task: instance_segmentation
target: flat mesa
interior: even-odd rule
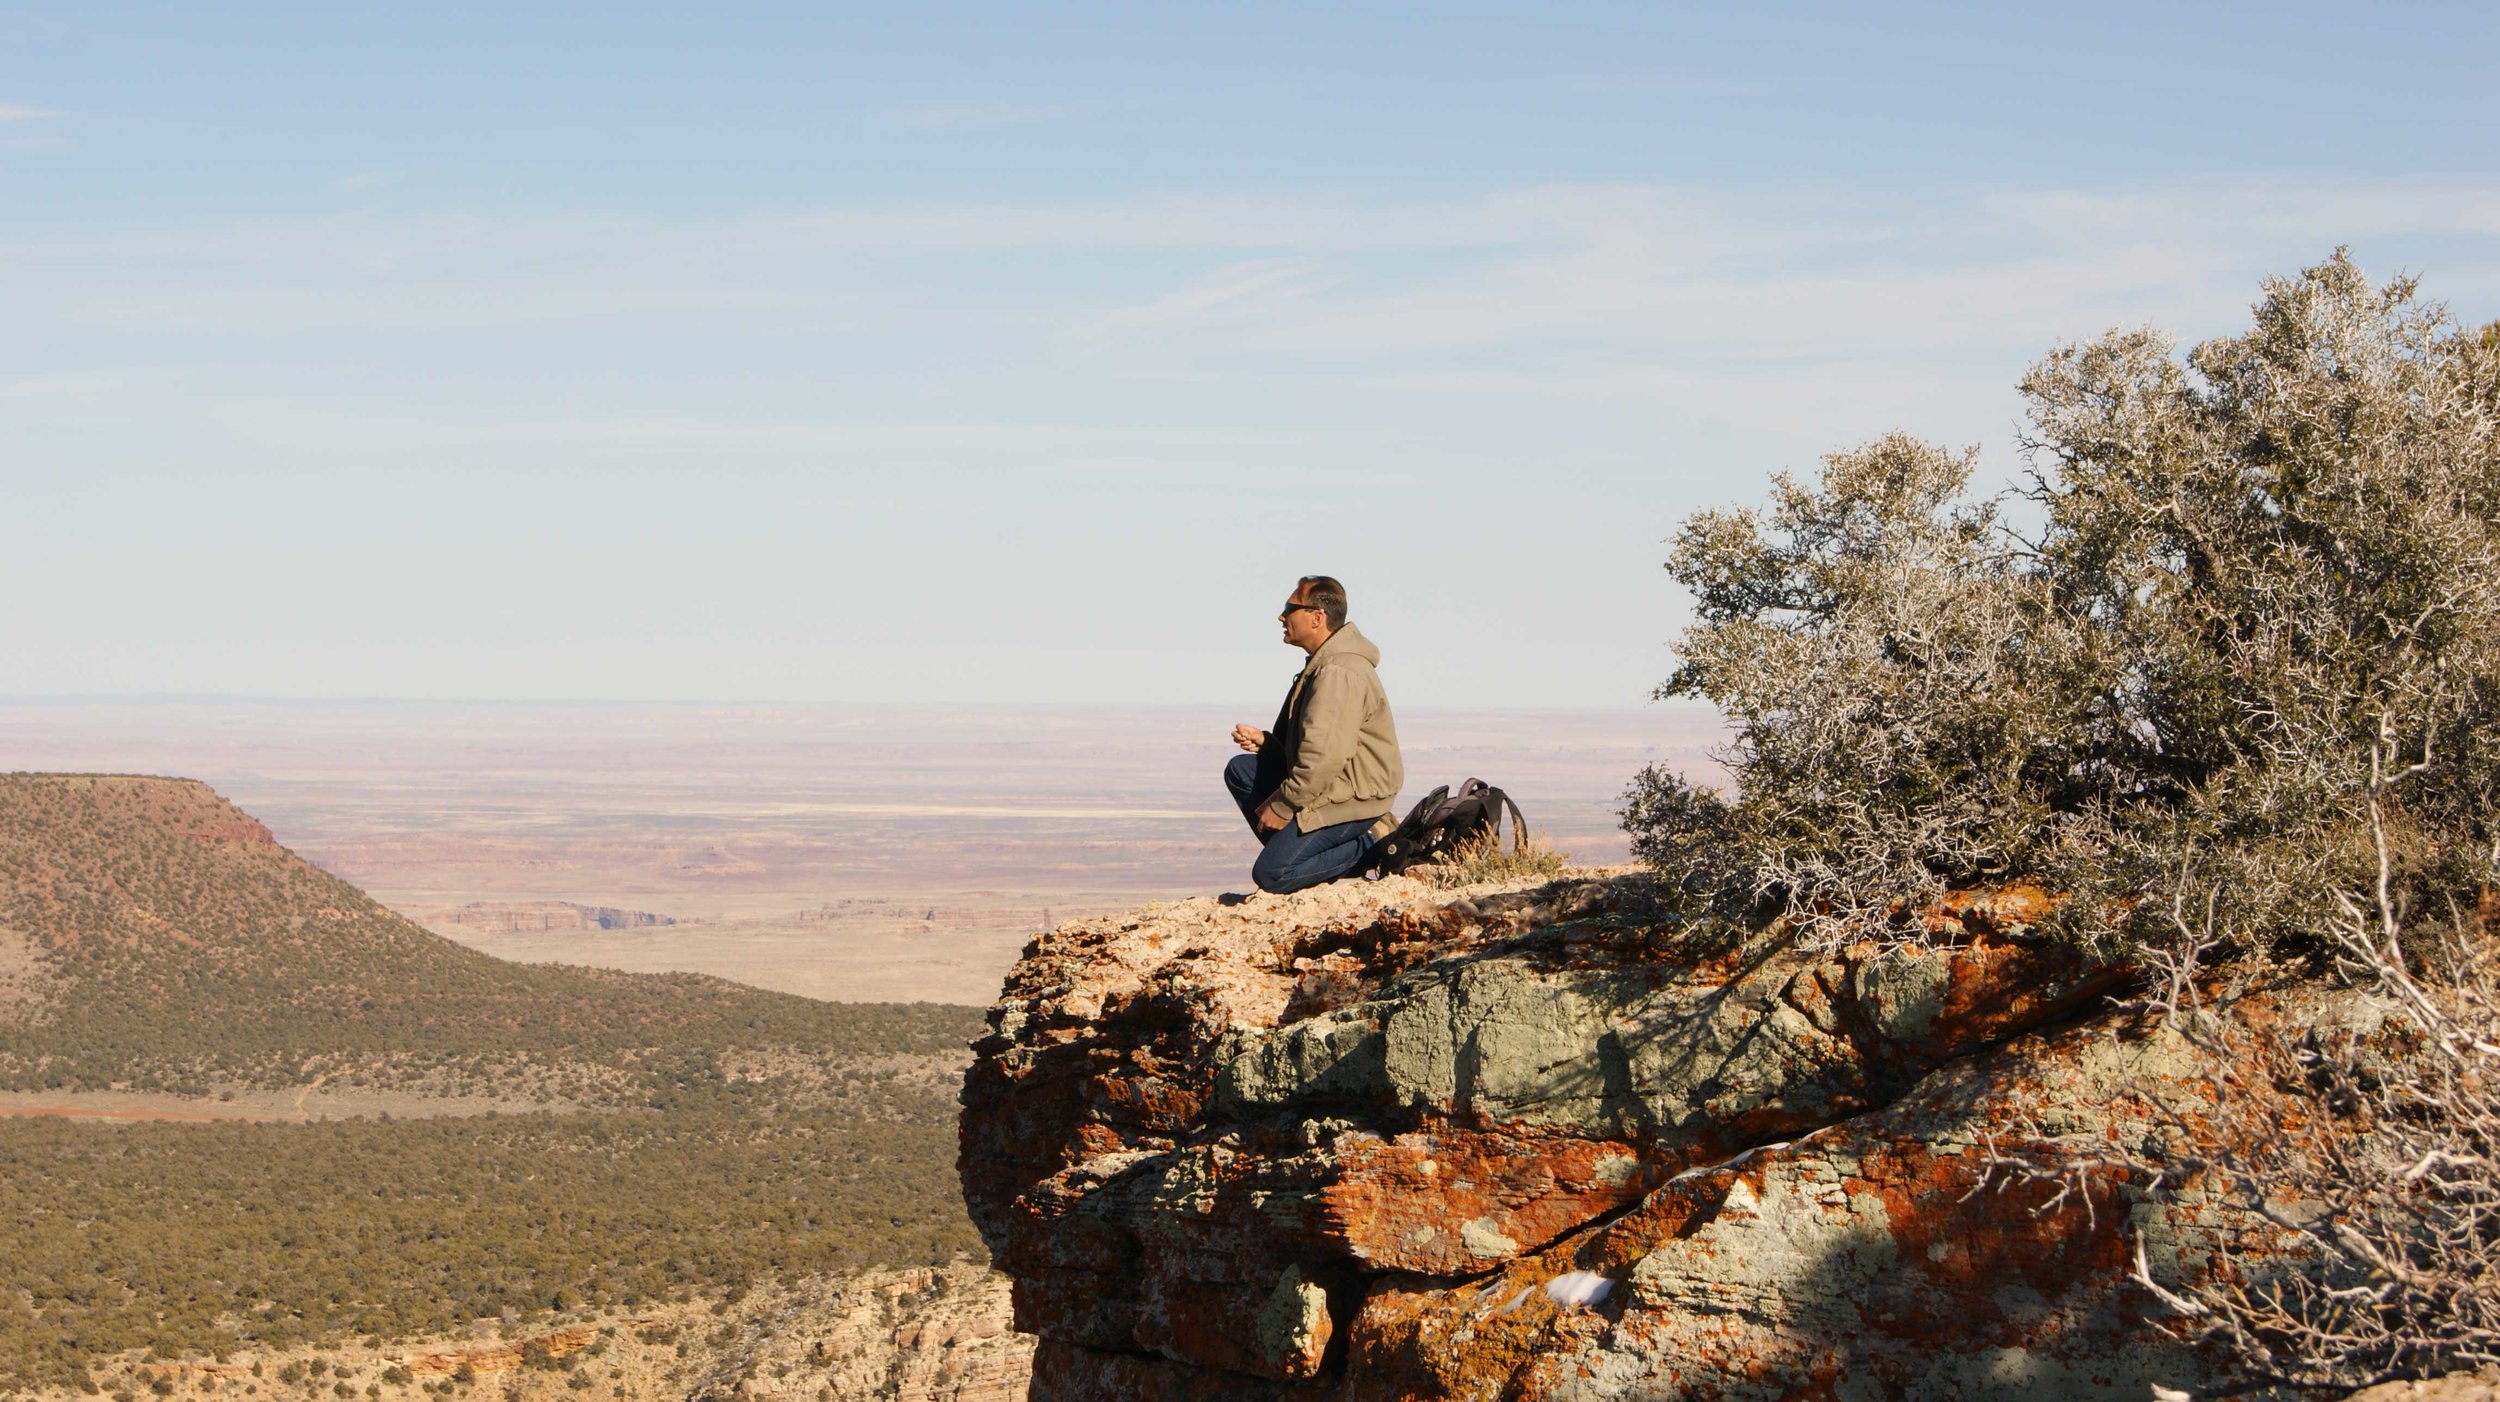
[[[1231,714],[1192,708],[1103,709],[491,705],[443,709],[392,703],[0,703],[0,768],[147,770],[197,775],[269,825],[279,842],[434,933],[505,960],[646,972],[696,972],[821,1000],[989,1003],[1030,934],[1061,922],[1242,887],[1255,849],[1220,791]],[[1655,759],[1702,763],[1719,727],[1662,709],[1535,713],[1418,710],[1402,716],[1412,794],[1479,775],[1520,797],[1535,830],[1586,864],[1620,861],[1627,850],[1614,812],[1625,775]]]

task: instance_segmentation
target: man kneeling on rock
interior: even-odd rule
[[[1237,724],[1231,736],[1246,753],[1229,761],[1224,782],[1264,846],[1251,871],[1254,882],[1263,892],[1288,893],[1337,879],[1358,870],[1375,842],[1393,828],[1392,808],[1404,776],[1392,714],[1377,674],[1378,649],[1347,620],[1347,595],[1331,576],[1305,576],[1279,614],[1284,641],[1309,654],[1269,731]]]

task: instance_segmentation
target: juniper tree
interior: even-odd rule
[[[1703,512],[1675,537],[1667,567],[1695,595],[1696,617],[1660,695],[1707,698],[1730,719],[1732,794],[1708,792],[1654,767],[1628,793],[1624,817],[1638,853],[1702,896],[1784,913],[1811,939],[1917,934],[1907,914],[1951,886],[2029,879],[2070,895],[2060,917],[2068,933],[2136,948],[2197,941],[2257,951],[2289,941],[2311,950],[2336,894],[2375,886],[2374,806],[2391,845],[2393,893],[2409,925],[2460,919],[2492,866],[2495,764],[2500,752],[2500,339],[2460,329],[2405,278],[2375,288],[2342,252],[2295,277],[2269,281],[2248,333],[2199,345],[2182,359],[2158,332],[2128,331],[2056,349],[2027,375],[2029,478],[2004,501],[1968,498],[1973,456],[1894,436],[1829,458],[1814,481],[1778,478],[1768,508]]]
[[[1806,942],[1923,939],[1918,911],[1949,888],[2031,881],[2060,897],[2052,929],[2151,973],[2146,1003],[2206,1040],[2222,1150],[2145,1169],[2154,1191],[2191,1172],[2275,1223],[2299,1268],[2232,1271],[2173,1295],[2177,1328],[2211,1331],[2261,1375],[2320,1388],[2500,1363],[2500,968],[2488,921],[2500,899],[2500,326],[2464,330],[2404,278],[2375,286],[2343,254],[2267,285],[2249,330],[2187,351],[2147,329],[2056,348],[2026,376],[2028,477],[2003,500],[1969,500],[1972,457],[1895,436],[1828,459],[1814,481],[1777,480],[1768,508],[1702,513],[1675,538],[1667,566],[1696,598],[1696,616],[1661,695],[1707,698],[1730,719],[1732,793],[1711,792],[1655,767],[1634,781],[1623,814],[1637,851],[1700,902],[1777,918]],[[2367,986],[2393,1014],[2380,1035],[2198,1019],[2190,1007],[2216,965]],[[2260,1087],[2308,1100],[2297,1131],[2275,1118]]]

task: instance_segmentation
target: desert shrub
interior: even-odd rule
[[[2450,923],[2435,941],[2407,940],[2395,902],[2368,896],[2343,900],[2321,922],[2351,988],[2318,1002],[2302,997],[2248,1019],[2190,1005],[2177,984],[2155,991],[2138,1006],[2167,1014],[2197,1057],[2198,1074],[2127,1077],[2108,1089],[2154,1115],[2161,1148],[2125,1147],[2099,1128],[2068,1133],[2056,1162],[2017,1152],[1991,1167],[2021,1180],[2059,1179],[2069,1193],[2098,1171],[2118,1170],[2150,1199],[2177,1198],[2192,1216],[2221,1201],[2242,1215],[2223,1245],[2228,1265],[2166,1285],[2152,1275],[2139,1244],[2132,1280],[2166,1309],[2149,1311],[2159,1327],[2223,1345],[2267,1395],[2340,1397],[2375,1384],[2500,1367],[2500,1006],[2500,952],[2484,931]]]
[[[1557,876],[1570,861],[1569,853],[1557,849],[1545,838],[1530,838],[1524,845],[1503,843],[1498,832],[1484,832],[1450,849],[1443,861],[1414,869],[1413,876],[1444,888]]]
[[[2024,380],[2030,420],[2028,484],[1994,502],[1967,497],[1973,457],[1896,436],[1829,458],[1816,481],[1777,480],[1769,508],[1698,514],[1674,540],[1668,566],[1697,602],[1662,695],[1707,698],[1731,720],[1733,794],[1708,791],[1655,767],[1636,778],[1623,811],[1636,851],[1699,900],[1786,917],[1810,941],[1917,937],[1916,908],[1956,886],[2033,880],[2067,895],[2056,924],[2068,936],[2138,951],[2221,948],[2330,956],[2321,915],[2379,880],[2372,814],[2389,853],[2390,899],[2423,938],[2463,920],[2493,865],[2492,802],[2500,737],[2500,340],[2460,329],[2406,279],[2376,287],[2342,253],[2296,277],[2269,281],[2248,333],[2199,345],[2181,360],[2160,334],[2133,330],[2054,350]]]
[[[2363,957],[2381,962],[2395,1015],[2378,1028],[2206,1024],[2211,1071],[2222,1090],[2211,1154],[2160,1166],[2157,1184],[2198,1180],[2268,1219],[2279,1231],[2273,1260],[2257,1253],[2240,1268],[2189,1283],[2167,1299],[2180,1313],[2173,1327],[2215,1335],[2265,1377],[2338,1393],[2386,1381],[2500,1366],[2500,1109],[2500,992],[2488,950],[2456,949],[2431,977],[2417,978],[2384,958],[2374,932],[2355,927]],[[2307,1113],[2288,1126],[2273,1112],[2286,1088],[2303,1098]]]
[[[2176,1327],[2213,1335],[2259,1375],[2305,1387],[2353,1386],[2500,1362],[2500,981],[2487,922],[2500,900],[2500,327],[2463,331],[2405,279],[2374,287],[2343,253],[2265,288],[2249,331],[2177,354],[2160,334],[2131,330],[2055,350],[2026,377],[2028,481],[1994,502],[1967,498],[1972,457],[1895,436],[1830,458],[1814,482],[1778,479],[1768,509],[1702,513],[1675,538],[1668,565],[1698,603],[1663,695],[1708,698],[1732,721],[1729,794],[1654,768],[1635,779],[1623,812],[1636,849],[1690,900],[1785,926],[1808,943],[1923,939],[1920,909],[1952,888],[2029,881],[2061,897],[2049,929],[2146,970],[2145,1006],[2175,1018],[2204,1046],[2217,1101],[2206,1155],[2139,1167],[2155,1192],[2192,1178],[2270,1222],[2278,1235],[2231,1270],[2167,1294]],[[2201,1015],[2219,970],[2336,979],[2374,991],[2388,1016],[2371,1035]],[[2286,1091],[2306,1112],[2279,1119]]]

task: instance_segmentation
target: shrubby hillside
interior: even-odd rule
[[[203,1093],[222,1083],[293,1084],[334,1065],[444,1089],[543,1088],[561,1063],[594,1064],[606,1073],[561,1076],[564,1090],[623,1104],[665,1096],[689,1081],[719,1080],[718,1054],[733,1048],[790,1047],[833,1058],[952,1053],[978,1025],[969,1011],[925,1005],[831,1005],[693,975],[639,975],[501,962],[421,929],[278,845],[265,828],[197,782],[144,777],[0,774],[0,924],[32,957],[0,1012],[0,1087],[66,1089],[131,1086]]]
[[[215,1097],[239,1088],[347,1084],[390,1089],[457,1114],[305,1123],[86,1123],[0,1116],[0,1312],[0,1385],[79,1386],[113,1354],[175,1359],[462,1330],[475,1322],[599,1316],[868,1266],[932,1266],[979,1250],[948,1171],[956,1075],[979,1012],[940,1005],[828,1005],[708,979],[506,964],[427,933],[296,857],[204,785],[166,778],[0,775],[0,1089]]]
[[[0,1383],[75,1383],[96,1359],[134,1349],[176,1359],[356,1337],[447,1333],[475,1321],[624,1310],[826,1272],[889,1265],[933,1266],[979,1250],[947,1171],[954,1136],[944,1114],[880,1124],[821,1109],[767,1117],[711,1105],[679,1111],[278,1125],[212,1124],[91,1125],[49,1119],[0,1121],[0,1215],[13,1224],[0,1248]]]

